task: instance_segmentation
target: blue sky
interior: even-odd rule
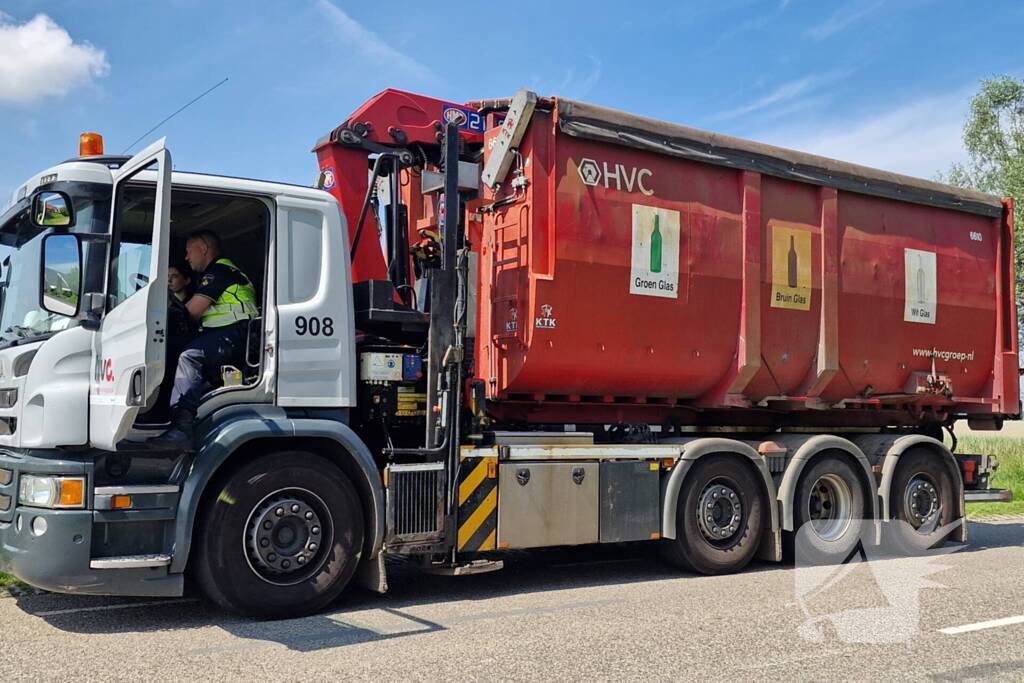
[[[398,87],[457,101],[511,95],[519,87],[576,98],[672,121],[926,177],[964,157],[959,137],[969,97],[982,77],[999,74],[1024,76],[1024,2],[993,0],[989,2],[845,0],[719,0],[715,2],[534,2],[462,4],[304,0],[281,2],[202,2],[197,0],[56,2],[0,0],[0,205],[28,175],[76,154],[78,132],[92,129],[105,135],[108,152],[117,153],[158,121],[226,76],[228,82],[135,146],[166,135],[177,168],[311,184],[317,170],[310,146],[367,98],[385,87]]]

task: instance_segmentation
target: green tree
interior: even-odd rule
[[[964,142],[969,159],[966,164],[954,164],[947,174],[940,176],[941,180],[951,184],[1014,199],[1015,244],[1014,248],[1016,277],[1015,288],[1019,322],[1024,322],[1024,239],[1021,235],[1024,231],[1024,83],[1007,75],[983,80],[980,88],[971,101],[969,116],[964,128]]]

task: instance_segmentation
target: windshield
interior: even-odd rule
[[[82,314],[71,317],[47,311],[40,306],[40,273],[43,239],[54,229],[34,227],[29,220],[29,201],[25,200],[11,208],[0,220],[0,264],[2,271],[0,278],[0,348],[13,343],[42,337],[79,324]],[[67,192],[71,198],[76,218],[75,233],[106,233],[109,224],[110,186],[88,183],[53,183],[46,188]],[[89,264],[105,246],[101,243],[85,242],[84,264]],[[79,282],[67,284],[78,289]]]

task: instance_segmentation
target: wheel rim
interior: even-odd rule
[[[904,508],[906,512],[907,520],[914,529],[919,531],[924,527],[926,534],[934,530],[937,524],[941,501],[936,482],[930,475],[922,472],[916,474],[909,479],[904,492]]]
[[[813,484],[807,503],[807,517],[814,534],[826,542],[834,542],[844,535],[852,522],[853,497],[851,489],[842,477],[834,473],[828,473],[818,478]]]
[[[306,489],[289,488],[276,491],[262,499],[249,513],[243,540],[245,554],[250,567],[259,578],[273,585],[286,586],[301,583],[318,573],[327,560],[328,550],[333,543],[333,530],[328,510],[322,499]]]
[[[714,480],[705,486],[698,499],[697,514],[698,526],[703,537],[710,543],[718,547],[728,545],[735,541],[743,527],[744,509],[737,485],[729,480],[719,478]]]

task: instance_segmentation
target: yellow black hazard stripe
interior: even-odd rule
[[[458,492],[458,532],[457,549],[462,552],[480,552],[496,549],[497,509],[497,457],[484,457],[482,458],[468,458],[461,463]]]

